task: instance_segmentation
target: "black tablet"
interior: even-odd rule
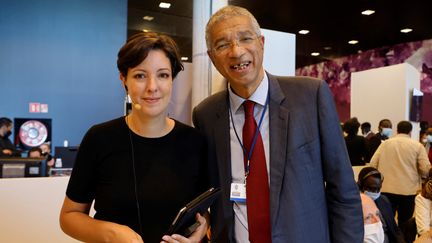
[[[194,231],[199,225],[195,218],[196,213],[204,214],[212,204],[218,197],[220,193],[220,188],[211,188],[188,203],[187,205],[180,209],[178,213],[170,226],[170,227],[166,234],[169,235],[175,234],[179,234],[187,237],[194,232]]]

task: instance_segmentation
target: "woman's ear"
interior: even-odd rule
[[[121,74],[120,73],[120,77],[119,77],[122,82],[123,85],[127,94],[128,90],[126,83],[126,78]]]

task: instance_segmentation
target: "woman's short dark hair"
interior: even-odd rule
[[[152,32],[143,32],[131,36],[119,51],[118,53],[117,66],[121,74],[126,77],[129,68],[133,68],[139,65],[148,55],[151,50],[160,50],[164,52],[170,61],[173,80],[180,71],[184,69],[183,66],[177,45],[171,37],[165,35]]]

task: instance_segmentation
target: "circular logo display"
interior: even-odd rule
[[[22,124],[19,131],[19,137],[21,142],[25,145],[31,147],[35,147],[40,145],[46,141],[48,133],[45,125],[39,121],[35,120],[29,120]]]

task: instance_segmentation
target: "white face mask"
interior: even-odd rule
[[[383,128],[381,133],[383,136],[390,137],[392,134],[392,129],[390,128]]]
[[[427,138],[427,142],[432,143],[432,135],[428,135]]]
[[[374,201],[380,197],[380,192],[376,192],[364,191],[364,194],[368,196],[373,200],[374,200]]]
[[[381,221],[378,222],[373,224],[368,224],[364,225],[364,239],[363,243],[383,243],[384,241],[384,232],[383,227]]]

